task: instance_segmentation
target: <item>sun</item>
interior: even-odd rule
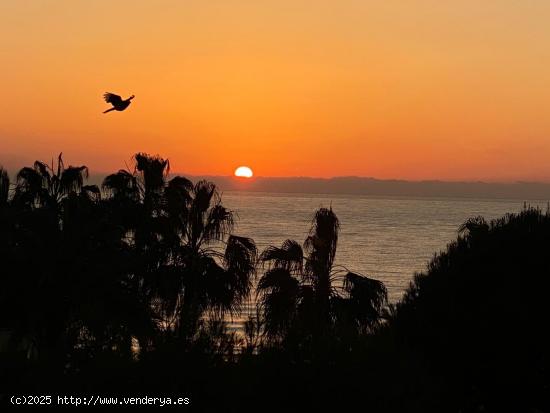
[[[240,166],[235,170],[234,175],[237,177],[251,178],[253,176],[253,172],[250,167],[244,166]]]

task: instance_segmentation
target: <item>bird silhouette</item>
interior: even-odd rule
[[[118,111],[122,111],[124,110],[130,105],[131,101],[135,96],[131,95],[128,99],[124,100],[118,95],[111,93],[108,92],[104,94],[104,98],[106,102],[111,104],[113,107],[103,112],[104,113],[106,113],[114,110]]]

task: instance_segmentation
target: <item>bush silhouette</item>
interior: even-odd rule
[[[409,353],[418,360],[423,360],[427,369],[443,384],[446,394],[441,394],[448,406],[454,405],[462,411],[494,411],[513,407],[519,411],[545,411],[549,408],[550,364],[550,342],[546,331],[550,316],[548,301],[550,281],[550,215],[536,209],[527,208],[519,214],[511,214],[487,223],[481,216],[466,221],[457,240],[449,245],[446,252],[436,255],[426,272],[416,275],[404,297],[393,309],[386,333],[399,345],[393,350]]]

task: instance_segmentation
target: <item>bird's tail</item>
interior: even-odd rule
[[[103,112],[104,114],[109,112],[115,110],[114,106],[113,108],[111,108]]]

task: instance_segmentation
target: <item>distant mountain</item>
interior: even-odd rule
[[[387,180],[364,177],[344,177],[326,178],[290,177],[286,178],[274,177],[256,177],[249,179],[237,178],[230,176],[193,176],[185,174],[179,174],[195,181],[204,179],[215,182],[222,191],[240,191],[282,193],[335,194],[386,196],[468,198],[501,199],[540,200],[550,200],[550,183],[530,182],[500,183],[469,182],[425,181]],[[90,175],[90,183],[100,184],[104,178],[104,174]],[[172,177],[180,173],[171,173]]]
[[[236,190],[243,191],[282,193],[342,194],[386,196],[472,198],[494,198],[536,200],[550,200],[550,183],[525,182],[503,183],[465,182],[425,181],[386,180],[360,177],[339,177],[326,179],[301,177],[283,178],[273,178],[259,177],[246,180],[220,176],[189,177],[193,180],[206,179],[213,181],[224,191]]]

